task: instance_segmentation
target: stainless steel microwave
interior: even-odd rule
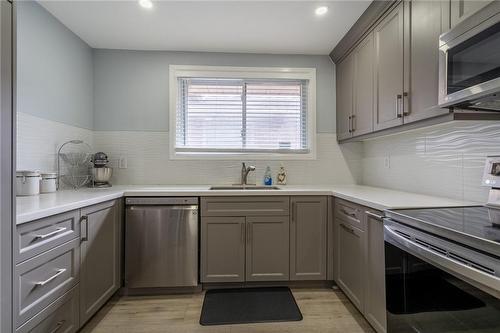
[[[447,108],[456,107],[466,109],[489,111],[500,111],[500,1],[494,1],[476,13],[465,19],[449,31],[440,36],[439,53],[439,106]]]

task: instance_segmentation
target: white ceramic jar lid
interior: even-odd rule
[[[53,172],[43,172],[45,173],[41,173],[42,180],[43,179],[53,179],[57,178],[57,173]]]
[[[40,177],[40,172],[36,171],[24,170],[19,170],[21,171],[16,171],[16,177]]]

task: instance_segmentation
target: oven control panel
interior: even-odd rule
[[[482,185],[494,188],[500,188],[500,156],[487,156],[483,174]]]

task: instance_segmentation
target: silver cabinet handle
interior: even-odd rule
[[[403,102],[403,107],[404,109],[403,114],[404,116],[408,116],[410,115],[409,100],[409,93],[404,91],[403,96],[406,99]],[[406,110],[408,111],[405,111]]]
[[[60,227],[55,230],[46,234],[37,234],[33,236],[38,239],[42,239],[55,235],[64,231],[68,229],[65,227]]]
[[[56,327],[51,331],[49,332],[51,333],[55,333],[63,326],[66,321],[67,320],[62,320],[58,322],[57,321]]]
[[[82,216],[80,221],[81,223],[85,222],[85,236],[82,236],[81,239],[82,242],[87,241],[88,241],[88,216]]]
[[[373,213],[369,211],[365,211],[365,215],[366,214],[380,221],[382,221],[384,217],[380,215]]]
[[[346,226],[346,225],[342,223],[339,225],[347,231],[353,234],[355,234],[355,233],[354,229]]]
[[[355,132],[356,130],[355,122],[356,116],[357,115],[352,115],[351,118],[351,128],[352,132]]]
[[[292,207],[291,218],[291,222],[293,223],[295,219],[295,202],[292,202]]]
[[[348,216],[356,218],[356,213],[354,212],[349,212],[344,209],[340,210],[346,215],[348,215]]]
[[[396,97],[396,112],[397,118],[402,118],[403,114],[402,116],[400,105],[401,106],[402,95],[400,94],[399,93]]]
[[[58,269],[56,274],[55,274],[49,278],[43,281],[36,282],[35,285],[39,286],[43,286],[50,282],[56,278],[60,275],[64,273],[67,269]]]
[[[348,119],[348,132],[351,133],[352,133],[352,128],[351,124],[352,116],[349,116]]]

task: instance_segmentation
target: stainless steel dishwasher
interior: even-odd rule
[[[198,286],[198,198],[190,197],[160,198],[149,198],[145,197],[139,198],[130,197],[126,199],[125,246],[125,287],[130,288],[176,287]]]

